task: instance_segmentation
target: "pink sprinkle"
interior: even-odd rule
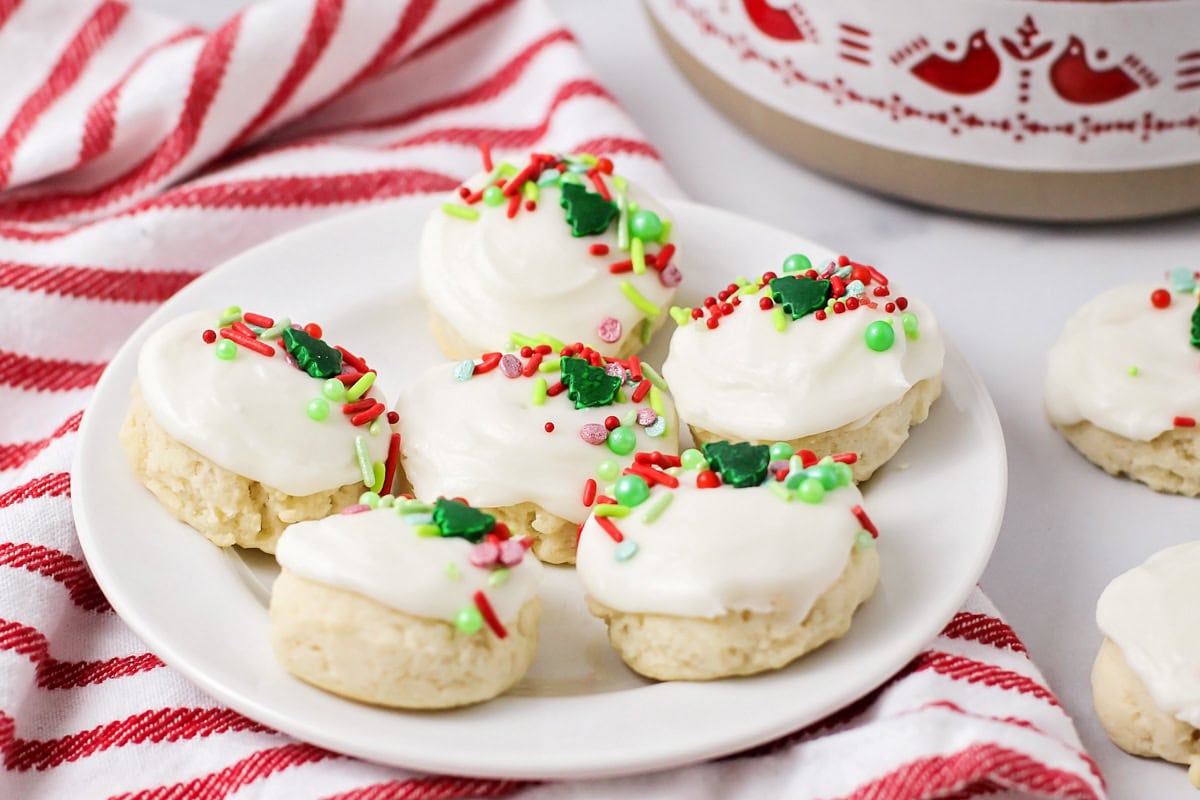
[[[681,272],[678,267],[673,264],[668,264],[659,274],[660,282],[665,286],[670,288],[677,287],[682,281],[683,277]]]
[[[509,378],[518,378],[522,373],[523,366],[520,359],[517,356],[510,353],[503,356],[500,362],[500,368],[503,374]]]
[[[474,546],[469,554],[469,560],[472,565],[478,568],[487,568],[496,564],[501,554],[500,548],[494,542],[484,541]]]
[[[610,362],[605,367],[606,374],[612,376],[621,378],[623,384],[626,378],[626,371],[624,367],[619,364],[614,362]]]
[[[639,425],[644,426],[648,426],[653,424],[657,420],[658,415],[652,408],[646,407],[638,410],[636,420]]]
[[[610,316],[604,318],[599,324],[597,330],[597,334],[601,341],[608,343],[614,343],[620,340],[623,330],[621,322],[617,319]]]
[[[363,504],[353,504],[341,510],[340,514],[345,515],[350,515],[365,512],[370,510],[370,506]]]
[[[527,547],[521,540],[513,539],[509,539],[502,542],[499,547],[499,560],[502,565],[510,567],[521,563],[524,557]]]
[[[603,424],[597,423],[587,423],[582,426],[579,433],[581,439],[590,444],[597,445],[604,443],[608,436],[608,430]]]

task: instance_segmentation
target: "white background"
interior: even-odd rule
[[[1108,742],[1091,709],[1089,671],[1100,638],[1093,623],[1096,597],[1110,579],[1161,548],[1193,537],[1199,500],[1158,495],[1138,484],[1111,478],[1074,453],[1043,420],[1040,402],[1045,355],[1067,315],[1091,296],[1112,285],[1151,279],[1172,266],[1200,267],[1200,218],[1124,225],[1053,227],[969,219],[886,200],[819,177],[775,155],[709,107],[673,67],[653,38],[645,14],[634,0],[552,0],[552,4],[578,38],[603,82],[620,99],[662,154],[678,182],[692,199],[743,213],[830,245],[857,259],[883,266],[933,305],[946,331],[982,375],[999,410],[1009,452],[1009,507],[998,546],[981,584],[1020,635],[1062,701],[1075,718],[1085,745],[1100,763],[1116,800],[1195,798],[1183,768],[1128,757]],[[206,26],[219,22],[246,0],[140,0],[141,4]],[[730,264],[731,275],[761,271],[773,265]]]

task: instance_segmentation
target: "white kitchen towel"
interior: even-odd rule
[[[1103,798],[1103,781],[1065,713],[1013,633],[979,592],[934,642],[886,686],[818,725],[739,756],[631,779],[540,784],[425,776],[356,761],[278,734],[221,706],[160,661],[114,614],[83,562],[71,519],[69,467],[79,421],[104,364],[155,306],[205,270],[274,235],[376,200],[449,189],[478,167],[480,143],[513,160],[529,149],[590,152],[619,160],[621,171],[666,195],[676,191],[656,152],[593,76],[569,33],[538,0],[263,0],[212,31],[197,30],[113,0],[0,0],[0,565],[0,798],[445,798],[461,796],[543,798],[642,797],[963,798],[975,796]]]

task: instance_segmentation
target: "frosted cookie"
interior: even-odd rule
[[[1200,313],[1197,309],[1195,276],[1189,269],[1171,272],[1171,290],[1148,283],[1114,288],[1089,301],[1071,317],[1049,355],[1045,391],[1045,406],[1048,419],[1078,451],[1110,474],[1129,476],[1159,491],[1200,496],[1200,433],[1195,424],[1200,415]]]
[[[666,310],[680,281],[669,215],[659,203],[613,172],[612,161],[583,154],[561,156],[534,154],[520,167],[505,163],[493,167],[485,150],[485,172],[468,180],[426,222],[420,245],[420,287],[429,308],[433,336],[447,357],[463,358],[520,344],[511,334],[550,332],[569,341],[595,342],[602,355],[625,357],[640,350],[666,318]]]
[[[310,323],[303,328],[231,307],[224,312],[200,311],[173,320],[149,336],[141,350],[130,409],[119,437],[134,472],[170,513],[220,546],[238,545],[273,552],[276,539],[287,524],[325,516],[351,504],[365,489],[388,490],[399,460],[399,440],[392,433],[385,400],[374,384],[375,372],[349,350],[325,344],[320,327]]]
[[[874,542],[877,532],[864,510],[849,465],[829,458],[818,461],[791,454],[790,445],[711,442],[676,459],[658,455],[625,471],[608,496],[602,497],[582,529],[576,566],[592,613],[606,621],[611,644],[633,670],[659,680],[705,680],[777,669],[848,631],[855,609],[869,598],[878,582],[879,564]]]
[[[786,441],[798,450],[858,453],[853,478],[861,482],[892,457],[909,436],[909,428],[925,420],[940,391],[945,346],[936,319],[924,304],[896,293],[880,270],[841,257],[816,270],[801,253],[786,258],[781,276],[769,271],[753,281],[740,278],[695,308],[671,308],[677,325],[662,373],[671,384],[679,412],[698,443],[727,439],[760,443]]]
[[[1200,541],[1164,549],[1141,565],[1115,578],[1101,595],[1096,609],[1097,625],[1105,636],[1092,671],[1093,699],[1099,719],[1113,742],[1131,754],[1158,758],[1189,765],[1189,779],[1200,788],[1200,656],[1200,632],[1195,623],[1195,609],[1200,602]]]
[[[480,359],[436,366],[423,374],[402,393],[398,401],[404,472],[418,497],[465,496],[505,522],[515,534],[532,536],[535,555],[549,563],[574,563],[576,537],[597,489],[596,477],[614,479],[633,459],[635,449],[652,449],[671,454],[678,453],[678,420],[661,376],[633,355],[627,360],[606,359],[590,348],[557,342],[528,344],[516,353],[489,352]]]
[[[331,693],[379,705],[417,709],[447,708],[485,701],[507,690],[525,674],[534,659],[541,608],[537,593],[542,579],[542,565],[526,554],[529,541],[515,538],[496,519],[460,501],[440,499],[433,504],[371,493],[339,515],[289,526],[279,541],[277,558],[282,570],[274,585],[270,605],[271,640],[277,660],[292,674]]]

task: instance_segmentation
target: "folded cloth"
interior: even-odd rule
[[[435,798],[518,795],[530,798],[644,797],[963,798],[980,794],[1091,799],[1105,795],[1101,775],[1016,636],[978,591],[935,642],[883,688],[819,724],[739,756],[657,774],[609,781],[541,784],[424,776],[357,761],[283,736],[216,703],[160,661],[117,619],[83,562],[71,519],[69,466],[81,415],[105,362],[154,307],[206,269],[267,238],[370,201],[449,189],[477,167],[480,142],[508,157],[535,147],[619,156],[622,171],[667,195],[674,190],[656,152],[594,77],[569,34],[537,0],[264,0],[208,33],[111,0],[0,0],[0,425],[0,798],[206,798],[243,797]]]

